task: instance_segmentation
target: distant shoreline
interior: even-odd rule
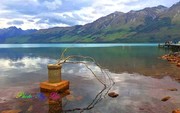
[[[158,48],[158,43],[40,43],[38,44],[0,44],[0,48],[41,48],[45,47],[43,48],[48,47],[59,47],[70,48],[85,47],[116,47],[120,46],[118,47],[125,46],[157,46]]]

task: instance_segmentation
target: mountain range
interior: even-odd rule
[[[180,41],[180,1],[169,8],[164,6],[160,5],[156,7],[148,7],[141,10],[135,11],[130,11],[126,13],[120,12],[115,12],[108,15],[100,18],[93,22],[85,25],[78,25],[70,27],[57,27],[46,29],[34,30],[36,29],[27,30],[23,30],[19,28],[13,27],[8,28],[4,29],[0,29],[0,43],[158,43],[167,41],[171,40],[172,41]]]

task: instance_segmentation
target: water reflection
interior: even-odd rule
[[[113,113],[120,113],[118,112],[127,113],[169,113],[180,106],[180,84],[173,79],[179,77],[180,70],[175,66],[157,58],[168,52],[153,46],[149,47],[133,47],[129,46],[127,47],[92,48],[75,48],[69,49],[67,55],[81,55],[90,56],[96,59],[104,68],[108,70],[110,74],[116,83],[110,91],[114,91],[119,93],[119,97],[113,99],[105,95],[107,90],[102,92],[103,87],[98,82],[86,68],[82,65],[69,64],[63,65],[62,78],[70,81],[70,88],[71,92],[70,95],[66,96],[62,99],[62,103],[55,104],[56,108],[62,105],[63,110],[68,111],[73,111],[78,112],[82,111],[86,113],[92,112]],[[21,91],[38,94],[39,90],[39,83],[43,81],[47,80],[47,63],[55,63],[63,50],[63,48],[28,48],[18,49],[18,48],[10,49],[0,49],[1,54],[0,55],[0,90],[3,92],[0,92],[0,111],[15,109],[19,109],[23,112],[28,112],[28,110],[35,109],[39,112],[47,113],[51,107],[48,102],[41,102],[37,100],[24,100],[20,101],[14,99],[14,95]],[[99,68],[93,65],[89,66],[101,77]],[[166,96],[171,96],[172,98],[166,102],[159,101]],[[166,90],[170,88],[177,88],[179,91],[173,92]],[[89,105],[91,102],[99,104],[93,104]],[[58,112],[62,112],[60,108]],[[101,90],[103,95],[100,94]],[[97,101],[93,101],[94,98]]]
[[[102,89],[102,85],[99,84],[96,79],[89,77],[91,79],[87,79],[89,76],[83,77],[83,73],[73,74],[63,73],[63,78],[70,80],[70,86],[71,94],[67,96],[62,99],[61,103],[55,103],[47,101],[48,102],[44,102],[37,100],[22,100],[17,102],[17,100],[14,102],[8,103],[8,101],[4,101],[1,105],[3,104],[3,108],[0,107],[1,111],[9,109],[20,109],[24,112],[28,111],[32,104],[32,110],[45,113],[49,112],[57,112],[55,111],[62,112],[76,112],[78,113],[82,111],[85,113],[94,112],[98,112],[109,113],[113,112],[118,113],[118,112],[129,113],[153,113],[151,112],[158,113],[169,113],[180,105],[180,88],[180,84],[175,81],[173,81],[170,77],[166,77],[162,79],[157,79],[137,74],[132,74],[124,73],[120,74],[110,73],[116,83],[114,87],[112,87],[111,91],[114,91],[120,94],[120,96],[114,99],[110,98],[105,95],[107,90],[104,92]],[[36,85],[33,87],[30,86],[35,83],[31,80],[31,85],[24,86],[19,89],[14,86],[12,90],[4,89],[3,92],[11,95],[15,93],[15,91],[22,90],[23,87],[28,91],[25,92],[36,93],[40,90],[32,90],[39,88],[39,85]],[[160,101],[162,97],[169,95],[173,98],[165,103]],[[176,88],[179,90],[176,92],[172,92],[166,89],[170,88]],[[74,69],[75,65],[71,66],[71,65],[65,65],[71,69],[71,67]],[[5,96],[1,91],[0,97]],[[77,68],[81,65],[76,65]],[[10,95],[9,98],[13,98]],[[13,105],[13,108],[9,107]],[[91,72],[86,71],[87,73]],[[103,96],[102,94],[103,91]],[[61,108],[62,105],[62,110]]]
[[[21,70],[27,72],[37,71],[39,69],[43,67],[41,66],[48,64],[49,62],[52,62],[52,60],[50,61],[50,59],[37,57],[24,57],[21,59],[16,59],[18,60],[10,59],[5,59],[1,58],[0,61],[0,65],[2,66],[1,70],[6,71],[10,70],[15,69]]]
[[[66,96],[70,94],[71,93],[67,90],[62,93],[54,93],[60,96],[61,97],[56,100],[54,100],[51,98],[50,97],[52,93],[45,92],[47,93],[43,92],[41,93],[45,94],[48,99],[48,103],[49,107],[48,113],[60,113],[64,112],[63,109],[63,108],[66,104],[67,103],[63,103],[63,98]]]
[[[178,77],[180,71],[175,65],[167,63],[167,61],[163,61],[160,57],[161,56],[169,52],[169,51],[162,49],[157,48],[159,47],[153,46],[123,46],[119,47],[109,47],[105,48],[101,47],[95,48],[69,48],[67,52],[67,55],[81,55],[93,57],[98,62],[105,68],[112,72],[117,73],[121,73],[125,72],[132,73],[139,73],[143,75],[156,77],[160,78],[166,76]],[[26,57],[31,58],[35,58],[46,59],[55,60],[59,59],[60,55],[60,53],[65,49],[63,48],[14,48],[10,48],[12,49],[6,48],[8,49],[0,49],[1,55],[0,53],[0,58],[5,59],[9,59],[15,61],[19,59],[23,59]],[[49,62],[47,61],[42,61],[45,62]]]

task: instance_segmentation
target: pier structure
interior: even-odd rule
[[[177,44],[159,44],[158,47],[163,48],[171,49],[171,50],[176,52],[180,51],[180,44],[179,43]]]

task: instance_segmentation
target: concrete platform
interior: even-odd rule
[[[69,81],[65,80],[60,81],[62,82],[56,83],[49,83],[48,81],[42,82],[40,84],[40,90],[43,92],[60,92],[61,93],[69,89]]]

